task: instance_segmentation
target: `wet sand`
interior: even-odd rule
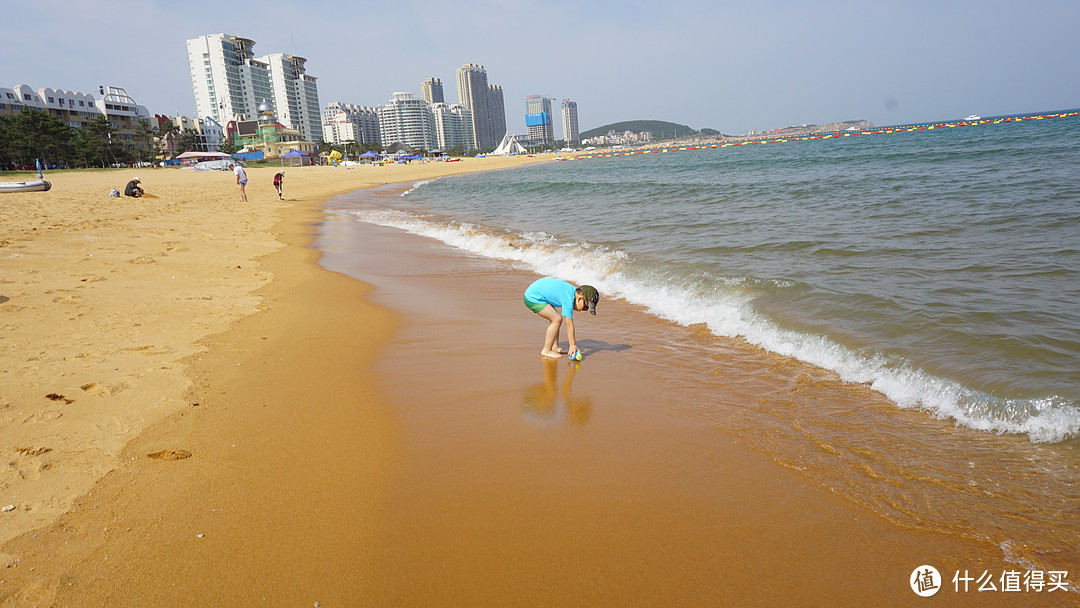
[[[535,276],[392,230],[339,221],[327,225],[325,265],[361,278],[363,283],[318,267],[319,252],[306,247],[318,204],[283,207],[273,233],[281,245],[258,262],[274,279],[258,289],[258,314],[243,316],[182,361],[186,385],[177,410],[127,442],[113,471],[80,495],[55,523],[17,537],[2,548],[10,557],[0,585],[1,605],[341,605],[906,605],[924,602],[908,588],[908,575],[919,564],[934,563],[941,571],[1004,569],[999,550],[980,543],[894,526],[783,467],[692,411],[655,371],[655,358],[674,355],[663,348],[666,332],[681,331],[620,302],[602,301],[598,316],[579,321],[585,362],[543,361],[537,353],[544,326],[521,305],[520,293]],[[957,605],[1060,605],[1059,596],[955,593],[941,593]],[[760,376],[734,377],[726,388],[739,399],[769,388]]]

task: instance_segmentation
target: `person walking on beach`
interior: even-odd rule
[[[284,177],[284,170],[276,173],[273,179],[273,183],[277,191],[279,198],[279,200],[283,200],[282,193],[282,185]]]
[[[230,163],[229,168],[233,171],[236,176],[237,182],[240,188],[241,200],[243,202],[248,202],[247,200],[245,188],[247,181],[247,177],[243,167]]]
[[[575,288],[571,283],[550,277],[545,277],[534,282],[524,291],[524,305],[550,323],[546,330],[541,355],[545,357],[558,358],[564,354],[578,352],[573,312],[588,310],[592,315],[596,314],[595,308],[599,298],[598,290],[588,284]],[[559,349],[559,340],[563,318],[566,320],[569,350]]]

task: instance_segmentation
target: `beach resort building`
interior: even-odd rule
[[[417,98],[410,92],[395,92],[389,103],[378,108],[381,143],[385,146],[400,143],[415,149],[432,150],[436,149],[437,141],[434,118],[430,105],[424,100]]]
[[[198,116],[209,117],[221,124],[257,119],[259,103],[270,102],[281,111],[280,119],[284,125],[315,141],[321,139],[322,121],[320,116],[316,78],[306,73],[306,59],[280,52],[256,58],[254,51],[255,40],[224,34],[210,34],[187,40],[187,55]]]
[[[531,95],[526,98],[526,124],[530,144],[536,146],[554,146],[554,135],[551,104],[551,99],[542,95]]]
[[[472,129],[477,148],[484,150],[495,148],[505,133],[505,112],[502,88],[497,85],[489,85],[486,71],[483,65],[467,64],[457,71],[458,87],[458,103],[471,111]]]
[[[341,144],[347,142],[355,142],[359,144],[377,144],[381,142],[379,128],[379,122],[377,108],[339,102],[331,102],[322,109],[323,131],[323,141],[335,144]]]
[[[439,149],[444,151],[460,145],[467,152],[476,149],[475,141],[472,132],[472,120],[471,111],[465,106],[458,104],[435,103],[431,105],[435,125],[437,145]]]
[[[441,103],[445,103],[444,95],[443,84],[440,78],[431,77],[425,80],[421,85],[421,98],[430,104]]]
[[[563,99],[561,104],[562,126],[563,140],[567,146],[579,142],[580,134],[578,119],[577,103],[569,99]]]
[[[69,126],[82,129],[88,123],[100,116],[104,116],[115,130],[113,137],[122,142],[128,142],[140,146],[149,145],[138,134],[139,124],[145,121],[151,127],[151,115],[147,108],[136,103],[123,88],[111,86],[99,86],[97,94],[49,88],[31,89],[29,85],[21,84],[11,88],[0,88],[0,116],[13,116],[28,108],[37,109],[57,117]]]

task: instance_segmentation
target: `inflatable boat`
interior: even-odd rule
[[[48,191],[51,187],[51,183],[46,180],[41,179],[37,180],[18,182],[0,182],[0,193],[15,192],[40,191]]]

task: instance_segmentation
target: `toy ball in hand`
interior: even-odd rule
[[[570,360],[579,361],[583,360],[583,356],[580,350],[577,350],[569,354],[569,356]]]

